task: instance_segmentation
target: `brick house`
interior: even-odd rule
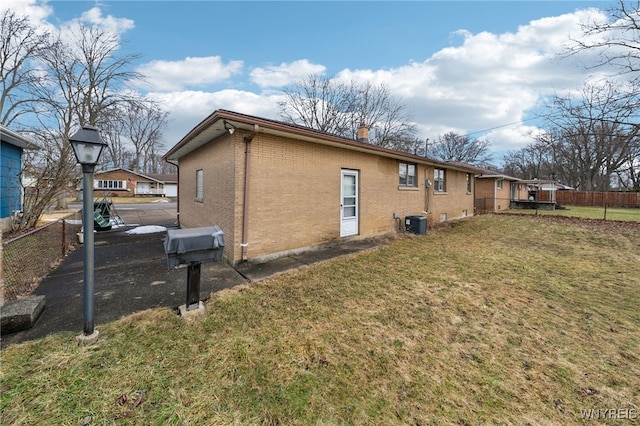
[[[200,123],[164,155],[164,159],[178,166],[178,216],[181,227],[219,225],[226,237],[225,257],[233,263],[250,259],[257,261],[305,250],[345,238],[364,238],[396,232],[403,227],[405,216],[425,215],[429,224],[473,215],[473,173],[466,168],[371,145],[363,141],[367,138],[367,128],[361,128],[356,141],[299,126],[224,110],[217,110]]]
[[[456,164],[462,167],[466,167],[473,171],[475,178],[475,213],[497,212],[509,209],[511,200],[519,198],[527,189],[525,184],[521,184],[521,179],[506,175],[494,170],[474,166],[467,164],[456,162],[449,162],[452,164]]]
[[[94,190],[98,193],[113,197],[150,196],[177,197],[177,175],[173,174],[144,174],[121,168],[107,170],[96,172],[94,176]]]

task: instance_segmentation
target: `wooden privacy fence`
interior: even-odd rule
[[[556,202],[561,205],[584,206],[602,206],[617,207],[640,208],[640,192],[607,192],[585,191],[559,190],[556,193]]]

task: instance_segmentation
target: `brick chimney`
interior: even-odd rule
[[[357,131],[357,139],[359,142],[368,143],[369,139],[368,138],[368,127],[363,123],[361,123]]]

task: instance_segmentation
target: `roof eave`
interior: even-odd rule
[[[520,181],[520,179],[511,176],[499,174],[490,175],[484,174],[479,174],[475,176],[478,178],[488,178],[499,179],[515,181]]]
[[[360,142],[308,128],[267,119],[247,115],[225,110],[217,110],[206,118],[193,129],[162,157],[167,161],[175,161],[226,133],[222,122],[226,121],[232,125],[238,130],[253,131],[254,125],[258,125],[261,133],[265,133],[297,139],[315,143],[403,160],[467,172],[472,172],[468,168],[457,166],[424,157]]]
[[[98,176],[102,174],[109,173],[117,171],[122,171],[130,173],[145,179],[161,183],[163,183],[164,182],[160,180],[144,174],[139,172],[135,172],[135,171],[123,168],[113,168],[115,169],[111,169],[99,171],[95,173]]]
[[[0,139],[10,144],[18,147],[24,149],[34,150],[38,150],[41,148],[20,134],[0,125]]]

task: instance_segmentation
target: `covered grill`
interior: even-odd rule
[[[176,268],[182,265],[188,265],[187,288],[187,298],[184,310],[198,309],[200,305],[200,280],[201,262],[221,261],[225,244],[224,234],[218,226],[203,227],[168,230],[164,242],[164,246],[168,268]]]
[[[224,234],[218,226],[203,227],[168,230],[164,243],[165,251],[169,268],[175,268],[181,265],[193,262],[221,261],[225,244]]]

